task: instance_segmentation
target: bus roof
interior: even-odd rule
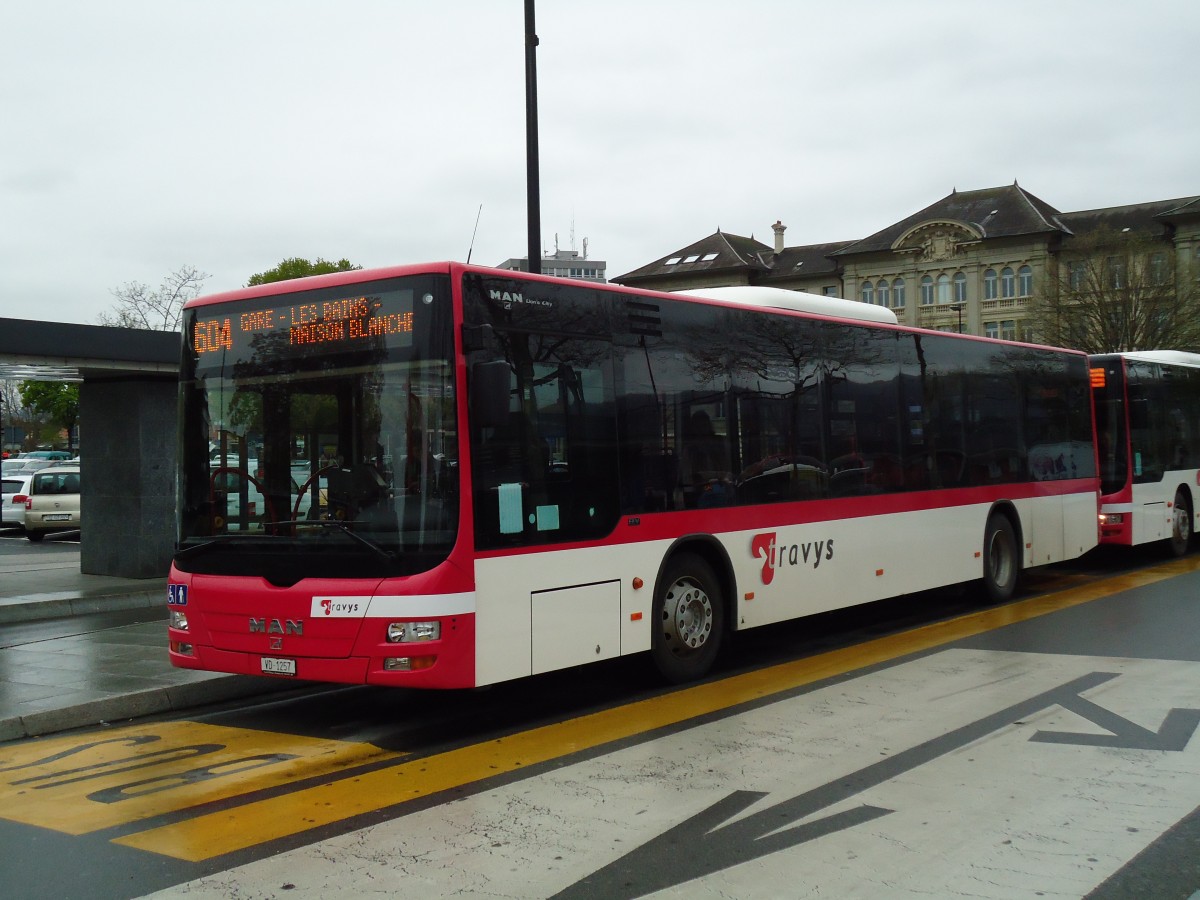
[[[1146,351],[1137,351],[1114,354],[1131,360],[1155,363],[1200,367],[1200,354],[1185,351],[1167,350],[1148,350]]]
[[[825,296],[778,288],[759,286],[727,286],[675,291],[671,293],[736,303],[745,305],[804,312],[834,317],[892,324],[898,324],[898,320],[892,309],[842,298]]]

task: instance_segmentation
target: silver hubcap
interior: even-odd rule
[[[713,627],[713,610],[711,602],[705,591],[691,579],[683,578],[676,582],[667,590],[663,611],[664,632],[669,638],[668,646],[678,651],[700,649],[707,641]]]
[[[999,531],[993,534],[989,550],[989,557],[990,569],[993,582],[1000,586],[1006,585],[1011,576],[1012,562],[1012,555],[1008,547],[1003,533]]]
[[[1176,501],[1174,519],[1174,534],[1175,540],[1181,542],[1185,540],[1189,537],[1190,513],[1186,506]]]

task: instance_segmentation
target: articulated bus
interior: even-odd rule
[[[702,677],[731,634],[763,625],[956,583],[978,582],[994,603],[1011,597],[1022,569],[1077,557],[1097,544],[1098,481],[1087,356],[1082,353],[901,327],[889,310],[817,297],[810,313],[803,294],[761,291],[747,301],[651,292],[452,263],[342,273],[255,287],[190,301],[185,308],[181,385],[177,548],[169,578],[170,656],[175,666],[325,681],[431,688],[472,687],[644,652],[673,683]]]
[[[1196,497],[1200,490],[1200,354],[1171,351],[1148,351],[1091,356],[1091,362],[1101,479],[1100,542],[1130,546],[1162,540],[1176,557],[1187,553],[1196,525]]]

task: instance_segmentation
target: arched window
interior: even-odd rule
[[[997,280],[997,274],[995,270],[988,268],[984,274],[984,300],[992,300],[996,299],[998,295],[997,290],[998,285]]]
[[[878,305],[885,307],[890,307],[890,291],[888,282],[884,279],[880,279],[876,287]]]
[[[1028,265],[1022,265],[1018,271],[1018,296],[1023,297],[1030,297],[1033,293],[1033,281],[1032,268]]]
[[[872,283],[869,281],[864,281],[861,287],[861,302],[868,304],[874,304],[874,291]]]
[[[905,279],[897,277],[892,283],[893,303],[894,308],[904,309],[905,305]]]
[[[921,286],[921,301],[922,305],[930,305],[934,303],[934,286],[932,276],[926,275],[922,277],[920,284]]]
[[[967,302],[967,279],[965,274],[961,271],[955,273],[953,280],[954,284],[954,302],[959,303]]]
[[[1005,298],[1010,298],[1015,296],[1015,284],[1014,273],[1011,267],[1005,267],[1002,271],[1000,276],[1001,288],[1001,296]]]
[[[944,304],[951,302],[951,290],[950,277],[944,273],[937,277],[937,303]]]

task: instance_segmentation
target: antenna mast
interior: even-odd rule
[[[466,260],[467,264],[469,264],[473,250],[473,246],[479,223],[483,204],[481,203],[477,213],[477,217],[473,231]]]

